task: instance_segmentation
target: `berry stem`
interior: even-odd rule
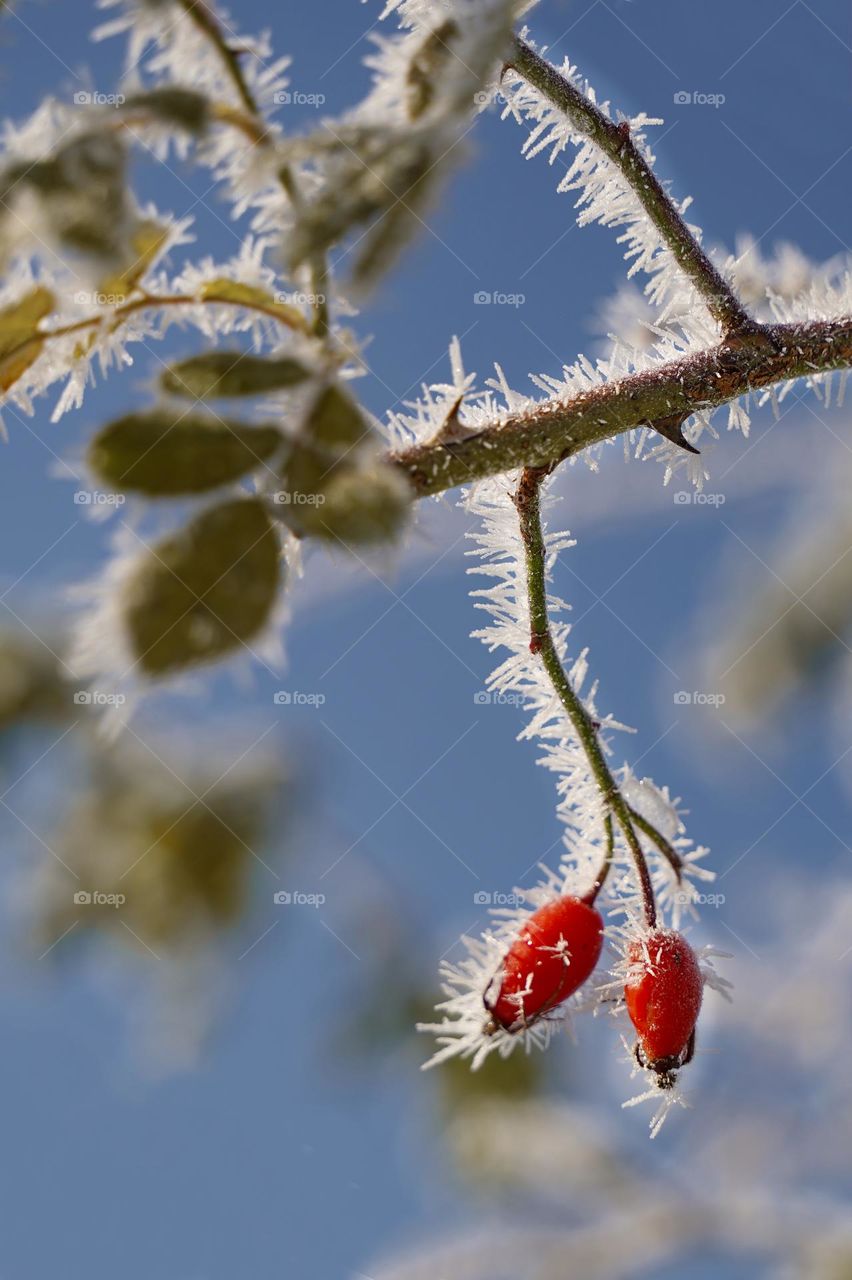
[[[632,820],[639,829],[652,840],[660,852],[667,859],[675,874],[679,884],[682,880],[683,860],[672,845],[654,825],[646,819],[634,808],[630,805],[629,810]]]
[[[584,899],[589,905],[593,905],[608,876],[612,864],[614,852],[614,832],[611,812],[607,811],[604,818],[605,842],[605,850],[603,859],[591,889]]]
[[[641,894],[646,922],[650,929],[656,925],[656,906],[651,879],[644,853],[634,828],[631,810],[621,793],[609,767],[599,740],[597,728],[582,701],[575,691],[561,663],[553,639],[548,611],[546,549],[541,521],[540,492],[542,482],[553,468],[547,466],[523,469],[514,500],[519,515],[521,534],[525,550],[530,624],[530,652],[539,656],[585,752],[608,812],[607,816],[614,815],[622,831],[634,863]]]

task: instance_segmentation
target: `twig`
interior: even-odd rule
[[[776,349],[733,349],[726,343],[602,385],[572,398],[544,401],[518,413],[508,413],[493,424],[455,443],[425,442],[391,454],[389,459],[406,472],[418,497],[437,494],[471,481],[522,467],[551,466],[595,444],[676,413],[685,415],[722,405],[753,391],[789,380],[852,367],[852,315],[834,320],[767,326]]]
[[[238,54],[229,43],[215,14],[205,0],[180,0],[183,9],[216,50],[236,89],[248,117],[219,108],[217,113],[221,122],[238,128],[258,147],[271,152],[275,146],[258,103],[248,84],[241,68]],[[308,262],[311,275],[312,304],[315,318],[314,331],[317,337],[325,339],[329,332],[329,316],[326,293],[328,278],[327,262],[324,254],[316,252],[310,255]],[[289,164],[279,159],[277,166],[278,181],[297,213],[301,211],[303,203],[295,173]]]
[[[650,838],[657,847],[659,851],[667,860],[675,873],[678,883],[682,882],[683,860],[672,845],[654,825],[640,814],[634,807],[629,806],[629,812],[634,823],[644,834]]]
[[[539,656],[584,750],[605,805],[618,822],[632,856],[640,888],[646,922],[650,929],[656,925],[656,907],[651,879],[646,860],[633,826],[630,810],[609,768],[599,741],[597,730],[584,704],[575,691],[561,663],[553,640],[548,613],[546,582],[546,551],[540,515],[540,485],[551,468],[525,468],[522,474],[514,500],[518,512],[526,559],[531,638],[530,650]]]
[[[181,6],[196,26],[215,48],[238,93],[244,107],[254,118],[260,118],[261,114],[257,101],[249,87],[241,68],[238,55],[229,43],[214,12],[205,0],[180,0]]]
[[[704,252],[673,201],[632,139],[626,121],[616,125],[594,103],[523,40],[516,36],[508,65],[568,116],[574,127],[589,137],[611,162],[619,168],[676,261],[702,296],[710,312],[719,323],[727,338],[765,347],[771,340],[762,326],[751,318],[723,277]]]

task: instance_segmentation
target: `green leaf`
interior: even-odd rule
[[[165,123],[176,126],[194,134],[202,134],[209,120],[209,102],[203,94],[175,85],[165,85],[127,98],[122,108],[124,112],[142,111]]]
[[[107,425],[91,440],[87,457],[90,467],[100,480],[115,490],[143,493],[152,496],[170,496],[203,492],[236,480],[265,464],[282,447],[283,437],[273,425],[251,425],[200,414],[181,415],[166,409],[127,415]]]
[[[280,517],[294,532],[348,545],[369,545],[393,541],[402,530],[412,499],[412,493],[406,477],[394,467],[381,463],[370,466],[340,467],[325,473],[313,492],[305,484],[305,478],[298,472],[308,470],[310,462],[301,454],[295,469],[288,466],[287,477],[292,486],[287,494],[281,495],[276,509]],[[292,482],[301,481],[301,488]]]
[[[10,305],[0,310],[0,358],[4,357],[37,334],[40,321],[54,309],[55,301],[53,293],[43,286],[37,286]]]
[[[218,301],[233,305],[239,305],[255,310],[260,310],[294,329],[304,332],[308,331],[309,326],[299,309],[288,303],[277,300],[271,293],[259,287],[222,277],[207,281],[201,289],[199,296],[204,301]]]
[[[13,200],[16,187],[33,189],[41,199],[53,233],[69,248],[109,260],[116,260],[125,252],[130,214],[125,184],[126,170],[126,152],[121,140],[102,130],[79,135],[46,160],[12,166],[3,176],[6,186],[2,194],[3,205]]]
[[[415,53],[409,65],[406,76],[407,103],[410,119],[416,119],[426,112],[436,97],[436,82],[439,72],[452,54],[450,44],[459,34],[458,25],[452,19],[448,19],[430,33]]]
[[[403,129],[392,131],[382,125],[352,128],[337,134],[327,157],[327,190],[301,208],[287,243],[290,266],[298,266],[327,251],[360,226],[371,224],[366,235],[368,250],[360,253],[356,263],[356,275],[362,284],[380,258],[386,262],[401,243],[423,223],[418,214],[438,175],[442,157],[436,153],[435,140],[427,130],[410,123]]]
[[[162,376],[161,384],[165,390],[174,394],[201,399],[209,397],[252,396],[297,385],[310,377],[310,371],[300,362],[291,358],[265,359],[237,351],[211,351],[171,366]]]
[[[165,226],[150,219],[139,220],[129,237],[127,262],[119,269],[102,280],[99,286],[99,292],[104,295],[114,295],[119,306],[135,288],[168,240],[168,230]]]
[[[263,502],[256,499],[238,499],[207,509],[182,530],[161,542],[143,557],[127,584],[124,615],[133,655],[140,670],[151,677],[159,677],[219,658],[248,644],[269,621],[282,575],[278,541]]]
[[[371,428],[355,400],[336,383],[322,391],[309,413],[304,430],[306,438],[312,443],[335,452],[343,452],[367,440],[371,434]]]
[[[38,334],[39,322],[55,308],[55,298],[51,291],[38,285],[14,303],[0,311],[0,390],[7,391],[39,356],[43,346],[43,340]]]
[[[59,661],[54,656],[46,641],[42,642],[20,630],[3,629],[0,633],[0,732],[29,720],[45,718],[60,718],[79,711],[72,701],[71,691],[64,682]],[[59,644],[52,635],[49,642]]]

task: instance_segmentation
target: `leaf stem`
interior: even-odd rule
[[[216,110],[220,121],[238,128],[258,147],[270,152],[276,147],[256,98],[250,88],[241,67],[238,54],[229,43],[211,6],[203,0],[180,0],[183,9],[216,50],[249,118],[220,107]],[[329,317],[326,290],[328,286],[328,272],[326,256],[321,252],[313,252],[308,261],[310,273],[315,336],[323,340],[327,339],[329,332]],[[292,166],[280,159],[277,164],[278,181],[296,211],[302,208],[302,196]]]
[[[630,810],[620,791],[607,762],[598,737],[598,731],[583,702],[577,694],[562,665],[553,639],[548,612],[546,581],[546,549],[541,521],[540,502],[541,483],[552,468],[528,468],[522,472],[514,500],[518,513],[525,552],[530,623],[530,651],[539,656],[583,748],[606,807],[618,822],[633,859],[648,928],[656,925],[656,908],[652,884],[646,860],[634,828]]]
[[[257,101],[248,85],[239,62],[239,56],[229,43],[214,11],[204,0],[179,0],[181,6],[198,29],[209,41],[216,50],[235,88],[246,111],[256,118],[261,118],[261,113]]]
[[[136,312],[147,310],[156,310],[186,305],[231,306],[255,312],[292,329],[301,328],[287,317],[283,310],[274,305],[266,306],[259,302],[213,297],[207,298],[181,294],[159,295],[144,293],[116,307],[112,314],[102,313],[65,324],[52,329],[38,330],[34,337],[44,342],[95,329],[108,321],[113,321],[113,332],[126,319]],[[33,337],[27,337],[17,346],[5,353],[4,360],[10,360],[31,341]]]

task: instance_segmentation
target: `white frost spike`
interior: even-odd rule
[[[623,1109],[631,1108],[647,1101],[655,1101],[659,1104],[649,1123],[649,1135],[652,1140],[658,1136],[669,1113],[675,1105],[688,1109],[691,1105],[676,1083],[672,1088],[662,1090],[658,1087],[653,1087],[621,1104]]]

